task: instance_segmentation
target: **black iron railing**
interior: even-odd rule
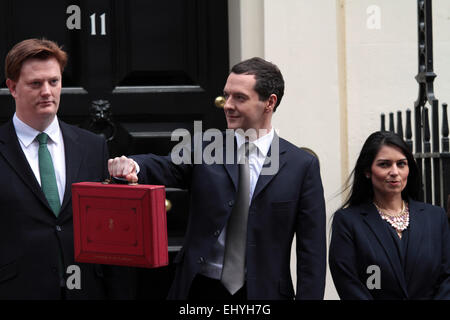
[[[401,110],[396,113],[396,123],[394,120],[394,113],[389,113],[388,129],[386,126],[386,118],[385,114],[381,114],[381,130],[394,132],[404,139],[410,149],[413,153],[422,175],[423,188],[420,196],[423,201],[444,207],[448,206],[447,202],[450,195],[450,159],[449,136],[448,106],[445,102],[441,107],[442,111],[442,122],[439,131],[438,127],[438,151],[433,150],[432,136],[431,132],[436,130],[430,125],[429,107],[422,107],[422,113],[421,140],[417,141],[412,132],[412,121],[411,110],[407,109],[405,113],[406,117],[405,129],[403,129],[403,114]],[[413,147],[420,145],[419,152]]]
[[[389,113],[389,131],[395,132],[404,138],[414,155],[422,176],[423,187],[420,196],[423,201],[447,208],[447,200],[450,194],[450,162],[449,139],[449,130],[447,104],[442,104],[442,123],[439,122],[439,102],[434,93],[433,83],[436,76],[433,69],[433,43],[432,20],[432,0],[418,0],[418,73],[416,79],[419,85],[418,97],[414,104],[414,137],[412,130],[412,117],[410,108],[406,112],[406,128],[404,133],[402,111],[397,111],[397,129],[394,124],[394,113]],[[384,113],[381,117],[381,130],[386,130]]]

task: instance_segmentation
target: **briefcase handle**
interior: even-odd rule
[[[127,180],[121,179],[114,177],[110,177],[106,179],[101,183],[106,185],[109,184],[126,184],[132,186],[138,185],[137,181],[136,183],[128,182]]]
[[[109,178],[102,182],[102,184],[108,185],[109,184],[127,184],[131,186],[134,186],[139,184],[137,183],[132,183],[125,180],[116,178],[117,177],[112,177],[110,176]],[[165,201],[166,212],[168,212],[171,210],[172,206],[172,205],[171,201],[166,198]]]

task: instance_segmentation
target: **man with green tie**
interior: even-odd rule
[[[28,39],[17,44],[8,53],[5,63],[6,83],[15,102],[15,113],[12,119],[0,127],[0,170],[2,178],[0,182],[0,264],[0,299],[84,299],[133,298],[132,274],[125,268],[75,263],[74,256],[71,187],[72,183],[84,181],[101,181],[106,177],[107,147],[104,139],[92,133],[67,124],[57,118],[62,86],[62,74],[67,62],[67,54],[54,42],[43,39]]]

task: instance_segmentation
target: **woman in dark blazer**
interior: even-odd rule
[[[376,299],[380,300],[401,299],[450,299],[450,236],[447,218],[443,208],[416,201],[420,188],[420,174],[412,154],[402,139],[392,132],[376,132],[368,137],[362,149],[353,172],[353,185],[349,196],[343,207],[334,214],[329,255],[330,270],[338,293],[341,299]]]

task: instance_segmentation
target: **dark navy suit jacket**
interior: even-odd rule
[[[450,236],[447,218],[442,208],[423,203],[409,200],[410,218],[407,247],[404,260],[399,256],[393,235],[380,216],[373,204],[365,204],[358,206],[353,206],[336,212],[333,220],[329,259],[330,268],[336,288],[341,299],[379,299],[383,300],[398,299],[450,299]],[[380,278],[379,288],[374,287],[375,278],[368,279],[377,273],[369,266],[378,266]]]
[[[324,199],[318,161],[315,157],[280,138],[279,143],[279,171],[273,175],[260,175],[250,204],[248,222],[247,245],[247,299],[323,299],[326,267],[326,224]],[[139,179],[172,187],[189,188],[191,196],[187,231],[183,247],[175,259],[177,266],[175,278],[169,294],[169,299],[186,299],[193,279],[208,259],[213,246],[229,218],[236,195],[238,180],[238,164],[212,164],[174,165],[169,157],[162,157],[151,155],[133,156],[140,166]],[[291,245],[296,233],[297,267],[297,290],[295,296],[290,270]]]
[[[58,258],[61,251],[65,272],[70,265],[80,266],[81,289],[66,290],[66,298],[73,299],[134,298],[133,275],[125,268],[76,263],[74,257],[71,183],[86,181],[101,181],[107,175],[107,148],[105,140],[94,134],[59,121],[64,142],[66,166],[66,181],[65,192],[59,216],[56,218],[48,203],[42,190],[21,148],[12,121],[0,126],[0,299],[61,299],[61,291],[58,269]]]

